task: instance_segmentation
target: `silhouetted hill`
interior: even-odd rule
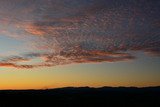
[[[0,107],[15,107],[19,106],[24,107],[24,106],[31,107],[41,107],[39,106],[48,107],[111,107],[115,106],[120,107],[160,107],[160,87],[146,87],[142,88],[130,87],[103,87],[99,88],[81,87],[66,87],[64,88],[49,89],[43,90],[1,90],[0,93]]]

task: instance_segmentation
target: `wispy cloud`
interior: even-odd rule
[[[21,56],[17,56],[6,58],[1,61],[0,62],[0,66],[3,67],[9,67],[22,68],[26,68],[43,67],[47,67],[59,65],[62,65],[74,63],[89,63],[106,62],[113,62],[122,61],[126,61],[130,60],[135,59],[135,57],[129,54],[125,53],[115,53],[100,51],[91,51],[81,50],[80,47],[77,51],[77,49],[75,49],[71,51],[62,51],[58,54],[54,53],[34,53],[26,54],[20,57]],[[43,60],[39,63],[26,64],[22,64],[22,62],[26,61],[31,61],[35,58],[37,58]]]
[[[34,54],[28,54],[24,55],[1,60],[1,66],[7,66],[19,68],[29,68],[47,66],[53,66],[74,63],[78,63],[107,62],[126,61],[135,59],[135,57],[127,53],[127,51],[143,51],[148,53],[154,56],[160,56],[160,33],[159,24],[160,12],[159,14],[160,5],[159,1],[154,1],[150,0],[146,1],[142,0],[123,0],[119,1],[111,0],[37,0],[33,1],[23,0],[19,0],[11,1],[1,0],[0,3],[0,22],[2,23],[1,30],[1,35],[3,34],[7,36],[13,37],[17,39],[22,39],[31,44],[30,47]],[[28,65],[18,64],[25,60],[30,61],[35,58],[39,58],[43,61],[36,64]],[[13,10],[12,12],[9,10]]]

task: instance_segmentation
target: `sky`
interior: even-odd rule
[[[88,86],[92,87],[113,86],[134,86],[138,87],[155,86],[160,86],[160,15],[160,0],[0,0],[0,89],[41,89],[62,87],[75,86],[73,87]]]

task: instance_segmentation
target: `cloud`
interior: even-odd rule
[[[5,58],[1,61],[2,66],[9,66],[19,68],[30,68],[48,66],[52,66],[75,63],[86,63],[107,62],[126,61],[135,59],[135,57],[127,53],[129,51],[143,51],[153,56],[160,56],[160,36],[159,21],[160,15],[159,11],[160,7],[159,5],[159,1],[147,0],[149,1],[139,0],[123,0],[119,1],[111,0],[36,0],[32,1],[24,0],[20,0],[10,1],[2,0],[0,3],[0,21],[3,26],[0,26],[1,30],[1,35],[4,34],[8,36],[13,37],[17,39],[22,39],[29,43],[28,47],[33,51],[21,56],[11,57],[9,59]],[[35,64],[27,65],[21,63],[24,61],[31,61],[35,58],[39,58],[43,61]]]
[[[81,50],[81,48],[77,49],[79,50],[75,49],[72,51],[61,51],[60,54],[52,53],[33,53],[25,54],[22,56],[17,56],[6,58],[0,61],[0,66],[3,67],[8,67],[23,68],[30,69],[28,68],[44,67],[48,67],[60,65],[64,65],[74,63],[90,63],[105,62],[109,62],[126,61],[135,59],[135,57],[127,53],[116,53],[101,51],[91,51]],[[42,61],[38,63],[26,64],[21,63],[25,61],[30,61],[30,62],[35,58],[37,58],[42,60]]]
[[[21,68],[21,69],[23,68],[27,69],[32,68],[34,67],[31,65],[17,65],[13,63],[2,63],[4,62],[0,63],[0,67],[8,67]]]

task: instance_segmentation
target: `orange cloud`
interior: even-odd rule
[[[52,53],[35,53],[25,54],[24,56],[18,57],[13,57],[7,58],[3,60],[0,62],[0,66],[7,67],[24,68],[28,68],[26,69],[37,67],[49,67],[59,65],[63,65],[75,63],[92,63],[105,62],[109,62],[126,61],[135,59],[135,57],[130,55],[131,54],[125,53],[120,53],[100,51],[96,50],[97,51],[90,51],[84,50],[79,47],[75,47],[76,49],[68,51],[61,51],[60,54]],[[37,63],[29,65],[23,64],[20,63],[23,61],[33,61],[31,60],[35,58],[39,58],[43,61],[41,63]]]
[[[47,33],[41,30],[38,30],[38,28],[34,26],[28,25],[27,25],[25,29],[26,31],[27,32],[33,35],[40,36],[42,36],[46,34]]]

